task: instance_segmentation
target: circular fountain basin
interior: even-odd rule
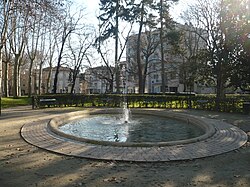
[[[70,114],[63,117],[58,117],[51,120],[48,125],[50,130],[58,135],[82,142],[105,145],[122,146],[138,146],[142,147],[153,146],[162,146],[183,144],[200,141],[212,136],[215,132],[215,128],[210,124],[205,123],[197,118],[193,117],[188,118],[184,115],[176,113],[163,111],[141,110],[140,109],[132,110],[133,118],[126,123],[119,115],[122,111],[115,109],[110,109],[108,110],[97,110],[90,112],[83,111]]]
[[[121,115],[117,114],[98,114],[100,115],[95,115],[75,121],[67,123],[59,127],[59,130],[64,133],[82,138],[95,140],[98,141],[119,142],[134,143],[139,143],[152,142],[152,143],[176,141],[189,139],[198,137],[204,134],[205,132],[202,128],[187,121],[183,121],[170,118],[151,115],[135,115],[131,116],[129,120],[125,120]]]
[[[197,137],[184,140],[161,142],[140,142],[138,143],[98,141],[93,139],[81,138],[67,134],[66,134],[59,130],[60,126],[75,120],[82,118],[88,118],[94,115],[107,114],[117,114],[123,112],[116,109],[109,109],[105,110],[97,109],[85,109],[84,111],[68,113],[51,119],[49,124],[47,120],[39,120],[25,124],[21,130],[21,136],[29,143],[40,148],[53,152],[65,155],[86,158],[102,160],[130,161],[137,162],[159,162],[183,160],[189,160],[222,154],[239,148],[247,142],[247,136],[245,132],[238,128],[221,120],[210,119],[198,116],[195,116],[178,112],[160,109],[137,109],[131,110],[133,114],[161,117],[167,117],[185,121],[194,124],[203,129],[205,133],[202,135]]]

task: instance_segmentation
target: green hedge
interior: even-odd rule
[[[220,111],[225,112],[243,112],[243,103],[250,100],[250,95],[227,95],[227,97],[222,100],[217,100],[215,95],[147,95],[129,94],[125,96],[120,94],[91,94],[87,95],[77,94],[54,94],[56,95],[51,95],[33,96],[33,108],[50,107],[65,107],[69,106],[94,107],[121,107],[123,102],[127,102],[128,107],[135,108],[158,108],[181,109],[185,109],[187,108]]]

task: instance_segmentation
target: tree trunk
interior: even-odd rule
[[[2,64],[3,66],[2,57],[2,51],[0,48],[0,99],[2,96]],[[1,102],[1,101],[0,100],[0,102]],[[1,106],[0,105],[0,107],[1,107]],[[1,109],[0,108],[0,110],[1,110]]]
[[[9,63],[7,62],[6,61],[5,66],[4,80],[3,85],[4,83],[4,95],[5,97],[9,97],[9,86],[8,82],[9,78],[8,74],[9,72]]]
[[[2,106],[1,105],[2,91],[2,63],[3,65],[2,60],[2,51],[0,48],[0,116],[1,114]]]
[[[42,72],[42,68],[43,62],[41,62],[39,66],[39,74],[38,87],[38,95],[41,95],[42,83],[42,76],[43,76]]]
[[[46,93],[49,93],[50,83],[51,76],[52,72],[52,67],[51,65],[49,71],[48,76],[46,82]]]
[[[146,83],[148,68],[148,62],[149,64],[148,60],[149,61],[148,57],[146,57],[144,70],[143,75],[143,83],[142,90],[143,88],[143,93],[145,93]]]
[[[62,43],[58,59],[56,70],[54,81],[53,89],[53,93],[56,94],[57,92],[57,87],[58,77],[59,71],[61,64],[62,56],[64,48],[65,43],[67,38],[72,31],[71,29],[71,31],[67,32],[69,33],[63,34],[62,41]],[[66,30],[63,31],[66,32]]]
[[[76,80],[77,76],[77,72],[79,70],[75,70],[76,72],[73,72],[73,77],[71,89],[70,93],[72,94],[74,90]]]
[[[54,80],[53,91],[54,94],[58,93],[57,92],[57,87],[58,77],[60,65],[60,61],[62,60],[58,61],[58,63],[56,69]]]
[[[17,91],[18,94],[17,94],[19,98],[21,95],[21,81],[20,68],[21,64],[19,61],[17,72],[17,89],[18,93]]]
[[[141,16],[139,29],[137,41],[136,51],[137,59],[138,75],[139,83],[138,81],[139,87],[139,93],[142,94],[144,93],[143,82],[142,68],[141,59],[141,39],[142,31],[144,16],[143,12],[144,10],[144,4],[142,4]]]
[[[118,61],[118,42],[119,26],[119,18],[118,20],[119,14],[118,16],[119,12],[118,13],[119,9],[119,0],[117,0],[116,5],[116,15],[115,19],[116,23],[115,28],[116,29],[115,36],[115,66],[116,82],[116,92],[119,93],[120,93],[120,69]]]
[[[57,65],[54,79],[53,92],[55,95],[57,92],[57,85],[58,79],[59,71],[61,64],[62,55],[65,41],[66,41],[66,38],[65,38],[62,43],[61,49],[59,54],[58,61]]]
[[[161,52],[161,71],[162,87],[162,94],[165,94],[166,90],[165,85],[166,87],[165,82],[165,66],[164,62],[165,64],[164,55],[164,50],[163,35],[163,0],[160,0],[160,25],[161,23],[160,28],[160,36]]]
[[[34,94],[37,95],[37,87],[38,89],[37,84],[37,69],[35,69],[34,74],[34,89],[33,87],[34,91]]]
[[[32,59],[31,59],[29,68],[28,77],[28,97],[31,97],[32,92],[31,94],[32,90],[32,72],[34,60]]]
[[[113,75],[110,82],[109,91],[109,93],[113,93],[113,85],[114,87],[113,83],[113,79],[114,81]]]
[[[13,77],[13,89],[12,87],[13,91],[13,97],[18,97],[18,68],[19,58],[20,56],[16,54],[15,57],[14,62]]]
[[[223,74],[222,70],[223,72],[222,67],[222,62],[219,60],[217,67],[217,73],[216,88],[216,98],[217,102],[216,103],[216,107],[217,111],[220,111],[220,103],[223,101],[221,101],[224,97],[224,87],[222,75]]]

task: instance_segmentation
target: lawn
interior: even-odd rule
[[[31,100],[33,99],[26,97],[21,97],[15,98],[11,97],[5,98],[7,97],[3,97],[2,99],[1,97],[1,106],[2,108],[6,108],[18,106],[31,105]]]

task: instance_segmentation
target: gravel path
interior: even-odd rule
[[[102,186],[106,186],[110,187],[115,186],[135,186],[150,187],[154,186],[175,187],[191,186],[218,187],[223,187],[227,186],[232,187],[239,186],[250,187],[250,144],[249,140],[242,148],[220,155],[187,161],[181,161],[157,163],[140,163],[126,162],[102,161],[64,156],[39,149],[25,142],[20,135],[20,129],[25,124],[39,120],[47,120],[57,115],[77,110],[77,108],[73,108],[33,110],[29,107],[17,107],[19,108],[6,109],[2,111],[2,116],[0,116],[0,186],[6,187],[11,186],[12,187],[44,186],[48,187],[52,186],[59,187],[84,186],[89,187]],[[220,120],[225,121],[242,129],[250,136],[250,115],[230,114],[202,111],[188,110],[184,110],[179,112],[197,115]]]

